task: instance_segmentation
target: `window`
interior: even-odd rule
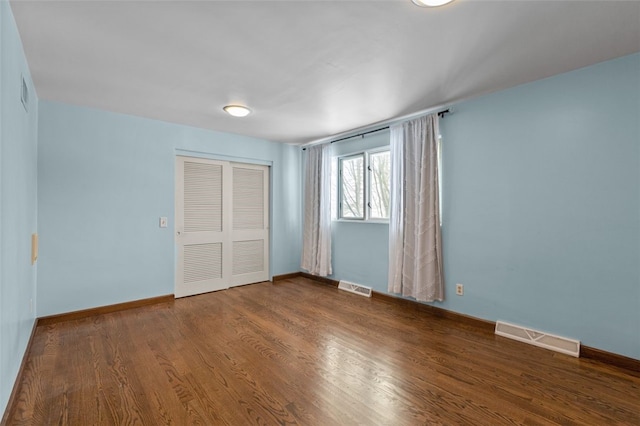
[[[338,219],[361,220],[385,221],[389,219],[390,185],[390,154],[388,150],[374,150],[338,158],[339,177],[338,182]]]
[[[339,203],[340,207],[340,218],[357,219],[364,219],[364,190],[365,186],[364,181],[364,154],[339,159],[340,169],[340,198]]]

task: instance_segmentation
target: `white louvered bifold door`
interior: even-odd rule
[[[268,280],[269,232],[268,202],[269,186],[269,168],[265,166],[251,165],[232,163],[232,184],[233,188],[232,217],[232,277],[231,286],[240,285]]]
[[[177,258],[175,296],[180,297],[224,289],[233,286],[269,280],[268,260],[269,256],[269,168],[265,166],[244,164],[185,157],[176,157],[176,232]]]
[[[176,238],[178,254],[175,296],[181,297],[228,288],[231,274],[230,227],[230,168],[227,162],[181,157],[177,157],[176,166]]]

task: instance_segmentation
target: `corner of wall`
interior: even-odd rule
[[[0,407],[5,410],[35,323],[36,265],[31,265],[31,234],[37,232],[37,142],[38,101],[16,24],[9,3],[4,0],[0,0],[0,236]],[[22,77],[27,85],[30,102],[23,106],[22,99]]]

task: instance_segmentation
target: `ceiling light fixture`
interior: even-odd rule
[[[449,3],[453,1],[454,0],[412,0],[413,3],[418,6],[423,7],[436,7],[444,5]]]
[[[248,108],[244,106],[238,105],[228,105],[224,107],[223,106],[223,110],[229,114],[235,117],[244,117],[250,114],[251,110]]]

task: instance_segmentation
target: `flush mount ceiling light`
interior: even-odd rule
[[[418,6],[423,7],[435,7],[444,5],[453,1],[454,0],[412,0],[413,3]]]
[[[251,110],[248,108],[244,106],[236,105],[228,105],[224,107],[223,106],[223,110],[229,114],[235,117],[244,117],[250,114]]]

